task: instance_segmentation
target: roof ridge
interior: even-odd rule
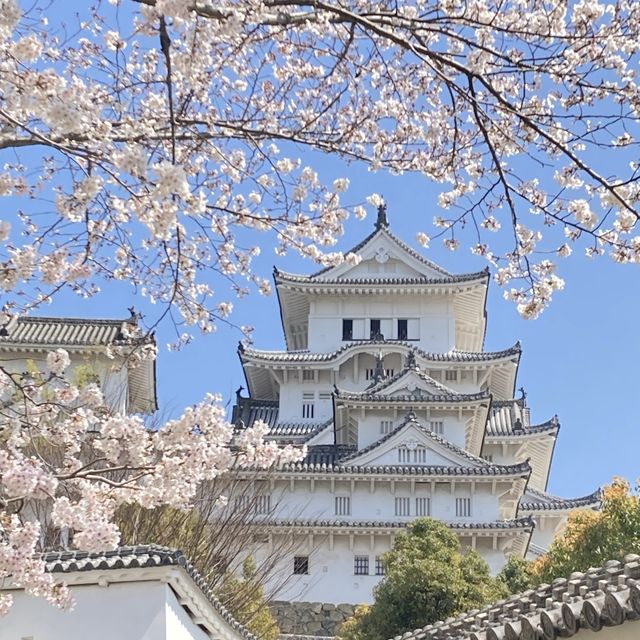
[[[176,565],[183,567],[187,573],[206,598],[223,619],[246,640],[258,640],[256,636],[248,631],[243,625],[239,623],[217,597],[205,579],[181,550],[153,544],[124,546],[112,550],[100,552],[91,552],[76,550],[53,551],[44,553],[41,557],[45,564],[45,570],[50,573],[60,572],[67,573],[78,571],[105,570],[129,568],[140,568]],[[137,558],[148,556],[142,563]],[[157,560],[151,556],[159,556]],[[127,563],[128,558],[133,561]],[[94,564],[93,560],[100,560]]]

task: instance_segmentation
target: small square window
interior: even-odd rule
[[[381,576],[385,575],[385,569],[383,561],[381,556],[376,556],[375,559],[375,574],[379,576]]]
[[[369,557],[365,555],[355,555],[354,558],[354,575],[369,575]]]
[[[456,517],[471,517],[471,498],[456,498]]]
[[[380,433],[384,435],[389,433],[394,430],[393,429],[393,421],[389,420],[382,420],[380,424]]]
[[[430,430],[434,433],[440,435],[444,434],[444,422],[441,420],[434,420],[430,421]]]
[[[448,381],[457,381],[458,379],[458,374],[457,370],[447,370],[445,373],[445,380]]]
[[[416,516],[420,517],[421,516],[431,516],[430,502],[430,498],[426,497],[417,497],[416,500]]]
[[[395,516],[410,516],[410,497],[395,497]]]
[[[293,569],[293,575],[309,575],[309,556],[294,556]]]
[[[493,461],[493,455],[491,454],[482,454],[481,458],[482,457],[485,461],[492,463]]]
[[[314,370],[304,369],[302,372],[302,380],[305,381],[314,381],[315,377],[314,374]]]

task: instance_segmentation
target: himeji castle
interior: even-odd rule
[[[515,392],[521,349],[519,343],[498,352],[484,351],[489,271],[456,275],[431,262],[400,240],[390,229],[385,206],[381,206],[373,232],[351,250],[362,258],[357,267],[344,263],[306,276],[274,270],[286,347],[285,351],[267,351],[240,346],[239,353],[248,388],[248,398],[239,392],[232,419],[240,429],[262,419],[270,426],[269,439],[308,446],[305,460],[248,476],[241,496],[234,497],[236,506],[251,498],[257,558],[269,556],[283,539],[292,542],[278,563],[274,584],[286,584],[277,597],[282,600],[357,603],[372,602],[372,589],[384,573],[381,555],[390,548],[396,535],[415,517],[430,516],[446,522],[466,547],[476,549],[497,573],[511,554],[533,557],[545,550],[575,507],[597,508],[598,493],[579,499],[563,499],[545,492],[559,425],[556,416],[539,424],[533,423],[524,391]]]

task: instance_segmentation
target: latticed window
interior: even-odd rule
[[[235,497],[233,503],[234,511],[243,512],[249,511],[251,504],[250,496],[244,495]]]
[[[456,498],[456,517],[471,517],[471,498]]]
[[[355,555],[354,558],[354,575],[369,575],[369,557],[365,555]]]
[[[445,377],[446,381],[457,381],[458,379],[458,374],[457,370],[447,370],[445,373]]]
[[[386,434],[390,433],[393,429],[393,421],[387,420],[382,420],[380,424],[380,433],[382,434]]]
[[[375,559],[375,574],[379,576],[384,575],[385,575],[385,569],[383,561],[381,556],[376,556]]]
[[[416,497],[416,510],[415,515],[419,517],[420,516],[431,516],[431,506],[429,497]]]
[[[351,515],[351,498],[348,496],[335,496],[335,515]]]
[[[434,420],[430,421],[430,429],[433,433],[441,435],[444,433],[444,422],[441,420]]]
[[[491,454],[482,454],[482,458],[488,462],[493,462],[493,455]]]
[[[302,412],[302,417],[308,419],[314,418],[314,399],[315,397],[313,393],[303,393]]]
[[[410,516],[410,497],[395,497],[395,516]]]
[[[296,575],[305,575],[309,574],[309,556],[294,556],[293,569],[293,573]]]
[[[398,447],[398,463],[423,464],[427,462],[427,449],[422,446],[411,449],[404,447]]]
[[[314,381],[315,376],[314,375],[314,370],[304,369],[302,372],[302,380],[305,381]]]
[[[271,510],[270,495],[258,495],[255,499],[255,514],[268,514]]]

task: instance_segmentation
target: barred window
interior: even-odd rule
[[[457,370],[447,370],[445,373],[445,377],[446,381],[457,381],[458,379],[458,374]]]
[[[385,569],[383,561],[381,556],[376,556],[375,559],[375,575],[381,576],[385,575]]]
[[[351,500],[349,496],[335,496],[335,515],[351,515]]]
[[[430,429],[433,433],[441,435],[444,433],[444,422],[441,420],[433,420],[435,421],[430,421]]]
[[[471,498],[456,498],[456,517],[471,517]]]
[[[416,516],[430,516],[431,512],[430,497],[417,497],[416,500]]]
[[[410,497],[395,497],[395,516],[410,516]]]
[[[314,370],[304,369],[302,372],[302,380],[305,381],[314,381],[315,376],[314,375]]]
[[[493,462],[493,455],[491,454],[482,454],[482,456],[481,457],[488,462]]]
[[[365,555],[355,555],[354,558],[354,575],[369,575],[369,557]]]
[[[233,507],[235,511],[241,512],[245,512],[249,510],[251,501],[249,495],[241,495],[243,496],[238,496],[234,498]]]
[[[386,434],[390,433],[393,429],[393,421],[389,420],[382,420],[380,424],[380,433],[382,434]]]
[[[293,575],[309,575],[309,556],[294,556],[293,569]]]
[[[272,497],[269,495],[257,495],[255,501],[255,514],[266,514],[270,513],[271,509],[270,498]]]
[[[310,419],[314,418],[314,393],[303,393],[302,412],[302,417],[305,418]]]
[[[421,446],[410,450],[408,447],[398,447],[398,459],[399,463],[426,463],[427,459],[427,449]]]

